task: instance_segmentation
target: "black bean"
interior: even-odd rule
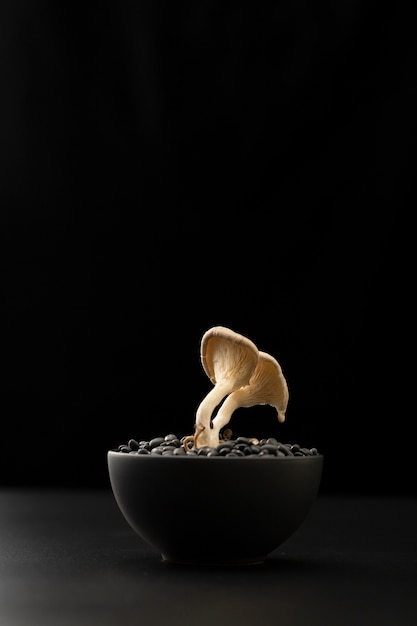
[[[316,447],[308,448],[296,443],[281,443],[274,437],[258,439],[251,437],[245,437],[241,436],[234,439],[221,440],[216,447],[205,446],[201,448],[195,448],[190,441],[186,450],[184,446],[185,436],[180,439],[172,432],[163,437],[155,437],[149,440],[143,440],[129,439],[127,444],[121,444],[114,450],[123,453],[145,455],[152,454],[156,456],[168,455],[183,456],[229,456],[233,457],[268,456],[282,457],[291,456],[311,456],[320,454]]]
[[[270,437],[272,438],[268,438],[266,443],[269,445],[272,445],[277,446],[278,444],[278,442],[276,438]]]
[[[151,449],[153,449],[162,444],[165,440],[165,438],[163,437],[155,437],[149,441],[149,445]]]
[[[224,449],[229,450],[230,450],[234,447],[234,443],[231,441],[227,441],[229,442],[224,442],[217,445],[217,449],[219,452]]]
[[[152,448],[151,449],[151,454],[157,454],[162,455],[164,448],[163,447],[159,445],[160,446],[156,446]]]
[[[276,454],[276,453],[278,450],[277,446],[270,443],[267,443],[261,446],[261,451],[265,451],[271,454]]]
[[[163,450],[162,455],[167,456],[171,456],[173,455],[177,448],[170,446],[166,446],[168,447],[164,447]]]
[[[173,440],[164,441],[162,445],[167,448],[175,448],[180,446],[181,445],[179,440],[177,439],[171,439]]]
[[[278,450],[282,452],[287,456],[293,456],[293,454],[291,451],[289,446],[285,444],[281,444],[278,446]]]
[[[198,454],[201,455],[207,456],[208,452],[209,452],[214,448],[212,448],[208,446],[205,446],[198,449]]]
[[[252,444],[252,440],[251,438],[243,437],[238,437],[236,440],[237,444],[243,444],[250,445]]]

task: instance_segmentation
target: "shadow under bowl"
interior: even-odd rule
[[[316,498],[320,485],[323,463],[323,455],[278,458],[249,456],[236,458],[192,456],[183,457],[128,454],[116,451],[108,451],[107,458],[111,487],[117,504],[126,520],[137,534],[160,553],[163,561],[176,563],[230,565],[260,563],[299,528],[309,512]]]

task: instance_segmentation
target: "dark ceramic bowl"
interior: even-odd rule
[[[107,455],[109,475],[113,494],[124,517],[137,534],[158,551],[165,562],[208,564],[238,564],[263,562],[269,554],[293,534],[300,526],[309,512],[316,498],[321,480],[323,461],[323,455],[279,458],[273,457],[255,457],[239,458],[217,457],[149,456],[109,451]]]

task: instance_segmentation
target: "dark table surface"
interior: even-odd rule
[[[158,553],[135,534],[120,513],[110,490],[66,490],[2,489],[0,493],[0,626],[95,626],[154,625],[185,626],[266,624],[292,626],[328,624],[334,626],[417,626],[417,499],[410,497],[386,497],[320,494],[303,526],[262,564],[234,567],[205,567],[175,565],[162,562]]]

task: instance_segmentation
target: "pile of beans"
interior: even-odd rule
[[[302,447],[298,444],[281,443],[275,438],[266,438],[258,440],[254,438],[242,437],[232,438],[222,441],[215,447],[208,447],[195,448],[186,443],[186,437],[179,438],[174,434],[169,434],[163,437],[156,437],[149,440],[140,440],[130,439],[127,444],[121,444],[114,450],[121,453],[140,455],[181,456],[225,456],[229,457],[266,456],[284,457],[293,456],[313,456],[319,454],[316,448]]]

